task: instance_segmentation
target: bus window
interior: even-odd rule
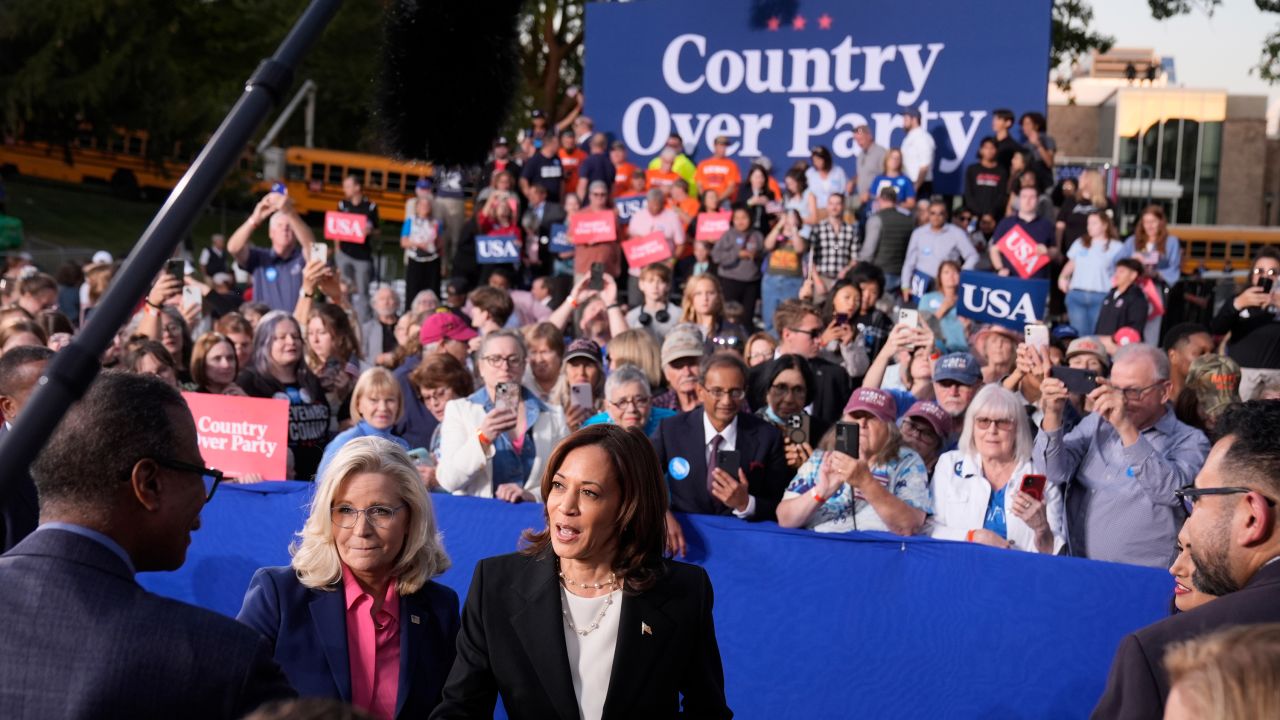
[[[116,134],[112,134],[110,141],[110,151],[114,153],[123,153],[125,145],[123,136]]]
[[[374,170],[370,172],[369,181],[370,186],[374,188],[382,188],[383,184],[383,173],[380,171]]]
[[[323,181],[325,176],[325,169],[323,165],[319,163],[312,163],[310,166],[310,179],[316,181]]]
[[[388,172],[387,177],[386,190],[391,191],[399,191],[401,184],[401,174],[396,172]]]
[[[135,155],[141,155],[143,151],[143,147],[142,140],[136,136],[132,136],[128,138],[128,154]]]
[[[348,168],[346,175],[349,176],[354,176],[361,186],[365,185],[366,171],[362,168]]]
[[[1242,259],[1247,257],[1247,247],[1246,243],[1234,242],[1230,244],[1229,249],[1230,257],[1234,259]]]
[[[417,175],[405,174],[404,192],[407,194],[414,192],[418,179],[419,179]]]
[[[327,182],[334,185],[341,185],[344,175],[342,166],[333,165],[328,167],[328,177]]]
[[[305,179],[305,173],[306,171],[304,166],[295,164],[287,164],[285,171],[285,179],[292,181],[301,181]]]

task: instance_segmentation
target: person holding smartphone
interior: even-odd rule
[[[998,385],[986,385],[979,391],[966,414],[959,447],[940,456],[933,477],[933,513],[930,534],[934,538],[969,541],[991,546],[1055,555],[1065,544],[1062,493],[1057,486],[1047,484],[1043,474],[1037,474],[1031,462],[1032,432],[1023,403],[1013,392]]]
[[[1277,290],[1276,282],[1280,277],[1280,250],[1266,246],[1257,251],[1245,289],[1229,303],[1225,303],[1211,324],[1210,329],[1214,335],[1230,334],[1225,353],[1242,366],[1241,396],[1248,399],[1258,385],[1270,379],[1280,379],[1280,328],[1275,311]]]

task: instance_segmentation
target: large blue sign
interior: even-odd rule
[[[983,323],[994,323],[1006,326],[1021,332],[1025,324],[1044,321],[1049,290],[1049,281],[1045,279],[1021,279],[1013,276],[1005,277],[989,272],[963,271],[961,275],[960,302],[957,312],[960,316],[967,317]]]
[[[729,136],[731,153],[746,168],[746,159],[767,155],[777,176],[798,160],[808,160],[813,146],[826,145],[851,178],[858,150],[853,131],[859,125],[869,125],[877,143],[889,149],[902,145],[902,109],[918,108],[937,146],[934,164],[935,190],[948,193],[960,192],[964,166],[975,158],[979,140],[991,133],[990,114],[996,107],[1021,112],[1046,110],[1052,0],[967,0],[963,3],[916,0],[874,3],[832,0],[759,2],[745,0],[640,0],[628,3],[587,3],[585,108],[597,127],[618,134],[640,166],[659,152],[670,133],[678,133],[696,160],[709,156],[716,136]]]
[[[504,264],[517,263],[521,260],[515,235],[480,235],[475,238],[477,257],[477,262],[481,264]]]

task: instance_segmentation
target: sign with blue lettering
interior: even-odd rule
[[[613,200],[620,220],[624,223],[628,223],[633,215],[643,208],[646,202],[646,197],[643,193],[636,195],[626,195],[617,197]]]
[[[672,131],[679,134],[695,161],[711,156],[715,136],[725,135],[745,177],[750,158],[766,155],[779,175],[796,161],[809,159],[813,146],[826,146],[851,178],[859,150],[852,136],[856,126],[869,125],[877,143],[889,149],[903,145],[902,109],[918,108],[936,145],[933,169],[937,192],[960,193],[965,165],[974,161],[980,138],[991,134],[991,111],[997,108],[1045,113],[1051,24],[1051,0],[974,0],[946,3],[909,0],[893,3],[854,3],[837,0],[808,0],[804,3],[739,0],[647,0],[629,3],[587,3],[585,111],[599,127],[615,132],[641,166],[658,153]],[[1002,28],[1018,28],[992,41],[992,19]]]
[[[548,246],[549,251],[555,253],[573,252],[575,247],[569,240],[566,224],[562,223],[552,224],[550,230],[550,236]]]
[[[971,271],[963,271],[961,275],[960,302],[957,313],[961,316],[985,323],[994,323],[1006,326],[1021,332],[1025,324],[1044,320],[1049,290],[1049,281],[1045,279],[1022,279],[1015,277],[1002,277],[994,273]]]
[[[478,235],[475,240],[476,244],[477,262],[481,264],[511,264],[520,262],[519,249],[514,235]]]

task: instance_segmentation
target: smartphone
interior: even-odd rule
[[[420,447],[409,450],[407,454],[413,461],[417,465],[434,466],[434,460],[429,451],[425,448]]]
[[[586,383],[575,383],[570,386],[570,396],[571,404],[587,410],[592,410],[594,406],[593,394],[591,385]]]
[[[1045,475],[1037,474],[1028,474],[1023,477],[1021,485],[1021,491],[1033,497],[1038,501],[1043,502],[1047,479]]]
[[[1255,285],[1268,293],[1272,292],[1274,282],[1273,278],[1267,277],[1259,277]]]
[[[196,285],[184,285],[182,293],[182,305],[184,308],[195,307],[201,307],[203,300],[203,296],[200,287]]]
[[[180,259],[169,259],[166,263],[166,272],[173,277],[181,281],[185,277],[186,260]]]
[[[738,479],[739,472],[741,464],[739,453],[735,450],[718,450],[716,456],[716,467],[722,470],[728,474],[734,479]]]
[[[328,258],[328,247],[326,243],[317,241],[312,244],[310,260],[314,262],[316,261],[327,264]]]
[[[789,443],[797,445],[802,444],[808,441],[809,433],[809,419],[808,415],[802,413],[787,417],[785,420],[785,428],[786,438]]]
[[[1070,393],[1082,395],[1086,395],[1098,387],[1098,374],[1092,371],[1061,366],[1053,366],[1050,371],[1050,376],[1063,382]]]
[[[518,407],[519,399],[519,389],[517,384],[513,382],[499,382],[495,388],[495,406],[501,408],[514,410]]]
[[[849,324],[850,320],[850,316],[846,313],[836,313],[834,317],[834,321],[835,325],[840,326],[844,326]]]
[[[836,433],[834,450],[845,454],[855,459],[859,457],[859,425],[855,423],[841,421],[836,424]]]
[[[1037,323],[1024,325],[1024,335],[1026,344],[1033,347],[1047,347],[1049,344],[1049,330],[1047,326]]]
[[[587,287],[588,289],[598,291],[603,290],[604,286],[603,276],[604,274],[604,264],[600,262],[596,262],[591,264],[591,272],[589,281]]]
[[[919,310],[903,308],[898,310],[898,325],[906,325],[913,328],[919,327]]]

